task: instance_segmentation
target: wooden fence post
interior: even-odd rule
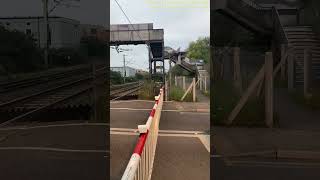
[[[292,51],[290,51],[288,55],[288,66],[287,70],[288,76],[287,74],[288,78],[288,90],[292,92],[294,88],[294,56]]]
[[[183,90],[186,90],[186,80],[185,76],[182,76],[182,82]]]
[[[207,76],[205,76],[204,79],[204,87],[206,93],[207,91]]]
[[[199,79],[199,88],[201,92],[203,88],[202,89],[203,79],[201,76]]]
[[[254,78],[250,83],[248,87],[242,95],[236,106],[234,108],[229,115],[227,120],[226,123],[226,124],[230,125],[239,113],[249,98],[257,87],[259,83],[260,82],[261,82],[264,77],[265,71],[265,65],[263,65],[257,74]]]
[[[285,63],[282,63],[281,66],[281,80],[285,80]],[[282,44],[281,47],[281,56],[282,58],[285,54],[286,48],[285,49],[285,44]]]
[[[304,97],[307,98],[308,98],[309,94],[309,89],[310,73],[310,53],[308,49],[304,49],[304,68],[303,66],[304,72]]]
[[[166,80],[165,83],[165,101],[168,101],[168,91],[169,93],[168,88],[168,80]]]
[[[238,94],[242,94],[242,82],[240,66],[240,49],[239,47],[235,47],[234,50],[234,57],[233,61],[234,67],[234,74],[233,72],[234,78],[234,86],[238,93]]]
[[[193,102],[196,102],[196,82],[194,77],[192,82],[193,84]]]
[[[177,86],[177,76],[175,76],[175,86]]]
[[[269,127],[273,127],[273,61],[272,52],[267,52],[265,56],[265,121],[267,126]]]
[[[172,85],[172,74],[173,73],[169,72],[169,86],[171,89]],[[171,63],[171,62],[170,61],[170,63]]]

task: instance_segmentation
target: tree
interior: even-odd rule
[[[123,79],[120,73],[121,72],[112,71],[111,69],[110,74],[110,83],[113,84],[121,84],[123,81]]]
[[[15,31],[11,31],[6,29],[2,26],[0,26],[0,60],[1,58],[0,64],[7,73],[26,72],[36,70],[40,68],[42,61],[41,52],[34,40],[32,36],[24,34],[23,32]]]
[[[210,52],[210,38],[208,37],[200,37],[199,39],[190,43],[188,48],[187,51],[187,57],[191,59],[200,59],[204,60],[205,63],[207,63],[209,62]]]

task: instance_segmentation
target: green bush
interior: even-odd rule
[[[291,94],[292,97],[297,104],[303,105],[313,110],[319,110],[320,108],[320,95],[319,90],[314,90],[311,94],[313,95],[305,99],[303,92],[299,91],[296,91],[292,93]]]
[[[36,45],[35,41],[32,36],[30,36],[18,31],[11,31],[6,29],[2,26],[0,26],[0,60],[1,58],[0,64],[5,72],[5,74],[14,73],[25,72],[29,72],[34,71],[41,68],[41,66],[43,63],[43,59],[41,51],[37,45]]]
[[[180,101],[185,92],[182,88],[176,86],[172,86],[170,89],[169,95],[170,99],[170,100],[179,101]],[[184,100],[184,101],[189,102],[193,101],[192,92],[189,92],[186,96]]]
[[[120,73],[121,72],[111,71],[110,72],[110,84],[114,85],[118,84],[122,84],[123,83],[123,79]]]

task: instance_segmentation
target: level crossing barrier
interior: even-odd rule
[[[139,133],[139,137],[137,142],[133,153],[126,168],[121,180],[150,180],[151,178],[157,142],[161,113],[163,102],[163,90],[161,87],[159,95],[155,97],[155,103],[151,111],[146,124],[138,126]]]

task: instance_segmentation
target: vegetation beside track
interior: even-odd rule
[[[143,85],[141,89],[139,91],[138,99],[145,100],[154,100],[155,92],[154,94],[154,89],[155,85],[153,81],[147,80],[145,80]]]
[[[236,94],[233,87],[231,82],[221,81],[216,81],[211,93],[213,95],[211,109],[213,121],[213,125],[224,125],[229,115],[238,102],[240,98],[240,96]],[[265,127],[264,117],[264,101],[263,97],[259,98],[255,97],[251,97],[240,112],[234,121],[232,126],[236,126],[259,127]],[[275,125],[278,126],[278,118],[276,113],[275,116]]]
[[[181,101],[181,99],[183,96],[185,92],[182,88],[176,86],[172,86],[170,89],[169,96],[171,101],[172,100],[177,101]],[[189,92],[186,96],[183,101],[187,102],[191,102],[193,101],[192,92]]]

